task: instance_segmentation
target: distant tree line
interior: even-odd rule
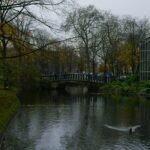
[[[111,71],[115,75],[123,74],[128,73],[132,73],[134,74],[138,72],[139,66],[139,60],[140,42],[145,39],[149,32],[150,26],[148,19],[139,19],[128,16],[120,18],[106,11],[97,10],[94,6],[89,6],[87,7],[81,7],[74,10],[73,12],[69,13],[64,24],[63,23],[62,28],[66,31],[71,32],[75,35],[78,36],[78,40],[76,41],[79,46],[82,45],[83,49],[80,49],[80,56],[82,60],[84,60],[84,70],[95,73],[96,65],[98,64],[99,69],[104,72]]]
[[[52,0],[1,0],[0,3],[0,81],[3,82],[4,88],[8,85],[19,85],[28,81],[38,80],[41,74],[49,74],[67,72],[92,72],[93,74],[101,72],[105,73],[110,72],[116,76],[129,73],[137,74],[139,67],[139,62],[140,42],[146,37],[149,32],[150,27],[148,19],[138,19],[130,16],[122,17],[115,16],[109,12],[96,9],[94,6],[82,7],[77,7],[71,10],[73,11],[67,13],[65,21],[61,24],[60,30],[66,34],[68,32],[72,37],[65,39],[55,38],[43,28],[46,26],[50,30],[56,32],[54,29],[54,24],[48,22],[32,11],[31,7],[35,6],[48,11],[57,11],[59,5],[63,8],[70,1],[62,0],[58,1]],[[43,29],[38,29],[35,24],[42,24]]]
[[[43,26],[43,28],[47,27],[49,30],[53,30],[54,24],[41,17],[41,15],[33,11],[34,6],[35,7],[43,11],[45,10],[53,12],[57,11],[57,7],[61,6],[66,7],[63,5],[68,5],[68,0],[1,0],[0,3],[0,81],[2,86],[2,84],[6,87],[11,84],[19,84],[31,80],[36,79],[40,74],[39,67],[42,60],[45,54],[45,48],[48,44],[47,41],[49,38],[49,43],[51,43],[51,37],[46,35],[46,31],[42,33],[42,30],[40,30],[35,26],[38,25]],[[45,39],[41,39],[44,33]],[[47,58],[47,54],[46,56],[45,60]]]

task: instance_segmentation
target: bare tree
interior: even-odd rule
[[[22,19],[26,18],[22,16],[27,16],[28,18],[32,18],[33,20],[38,22],[50,28],[51,29],[53,28],[52,25],[47,22],[37,14],[31,10],[33,6],[39,7],[42,9],[47,9],[47,11],[53,11],[55,7],[56,7],[64,3],[67,0],[1,0],[0,3],[0,48],[1,56],[3,64],[3,77],[5,77],[5,70],[6,63],[5,58],[7,58],[7,53],[9,46],[10,41],[14,41],[18,40],[20,38],[17,38],[11,34],[10,34],[7,32],[6,32],[8,25],[17,29],[17,25],[13,26],[15,25],[13,23],[18,19],[21,21],[17,21],[19,26],[18,31],[20,31],[15,33],[21,34],[25,34],[21,37],[24,37],[24,43],[27,42],[28,37],[24,35],[26,34],[27,35],[23,30],[23,29],[27,30],[23,27],[22,26],[23,24]],[[28,39],[28,44],[30,43]],[[26,23],[26,27],[28,26]],[[15,46],[15,41],[14,43]],[[29,34],[28,35],[29,37]],[[23,38],[22,39],[23,41]],[[18,49],[19,51],[19,48]],[[5,83],[4,84],[5,86]]]
[[[118,67],[117,54],[119,47],[119,45],[122,39],[122,32],[120,24],[118,17],[115,16],[111,14],[106,12],[105,15],[105,19],[102,29],[103,27],[103,32],[106,36],[105,35],[106,39],[105,39],[106,41],[108,46],[106,47],[109,48],[109,51],[107,51],[107,57],[109,56],[108,60],[112,67],[112,72],[113,74],[117,74],[119,73],[118,71]]]
[[[5,57],[6,57],[6,52],[8,41],[8,35],[5,35],[5,26],[12,23],[16,18],[23,19],[25,18],[23,17],[18,17],[22,15],[27,16],[31,18],[35,21],[39,21],[38,22],[43,24],[47,26],[52,29],[52,25],[47,23],[44,19],[40,17],[35,13],[34,13],[31,8],[32,6],[41,7],[43,10],[44,8],[48,11],[52,10],[52,8],[54,8],[59,5],[66,1],[67,0],[1,0],[0,3],[0,38],[2,45],[2,56]],[[20,28],[19,29],[20,31]]]
[[[98,27],[98,22],[100,22],[103,18],[99,11],[93,6],[89,6],[86,8],[79,8],[73,12],[69,14],[66,20],[66,25],[62,27],[66,28],[65,29],[65,31],[73,31],[73,32],[77,37],[78,35],[78,40],[80,44],[84,47],[86,57],[87,71],[90,72],[90,55],[92,51],[91,47],[92,47],[94,43],[93,43],[92,39],[96,37],[97,32],[96,31]],[[95,55],[93,52],[93,57],[95,57]]]
[[[139,20],[135,18],[133,18],[129,16],[125,18],[124,18],[122,22],[123,22],[124,35],[125,39],[124,37],[126,43],[130,44],[130,50],[129,50],[131,53],[129,57],[130,57],[131,66],[132,70],[132,73],[136,73],[138,71],[139,59],[139,45],[142,40],[149,34],[149,28],[150,30],[149,21],[147,19],[143,19]]]
[[[105,30],[103,30],[103,27],[100,33],[101,42],[100,47],[100,52],[98,54],[99,58],[100,56],[101,64],[105,65],[104,66],[104,71],[103,69],[104,73],[105,74],[106,74],[108,70],[107,71],[107,66],[110,62],[110,56],[109,58],[110,54],[110,50],[111,50],[110,44],[108,39],[107,34]]]

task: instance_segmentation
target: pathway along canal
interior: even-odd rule
[[[126,97],[107,97],[88,95],[84,96],[80,95],[68,95],[54,91],[52,92],[43,93],[43,94],[36,92],[25,93],[22,99],[22,105],[20,109],[14,118],[10,123],[8,128],[5,134],[5,139],[3,145],[3,150],[111,150],[119,150],[123,149],[130,150],[146,150],[150,149],[150,101],[144,99],[140,100],[136,98]],[[131,134],[128,131],[126,132],[111,129],[106,127],[105,124],[107,124],[116,128],[126,128],[129,126],[140,124],[142,126],[137,129],[135,133]]]

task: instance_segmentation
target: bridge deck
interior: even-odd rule
[[[104,77],[96,75],[96,74],[93,75],[89,74],[85,74],[79,73],[81,74],[62,74],[46,75],[42,75],[41,77],[42,81],[43,79],[51,81],[78,81],[93,82],[100,83],[104,83],[105,80]],[[108,81],[111,79],[107,78],[106,81]]]

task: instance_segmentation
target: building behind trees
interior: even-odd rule
[[[146,38],[141,44],[140,61],[140,79],[143,80],[150,81],[150,37]]]

